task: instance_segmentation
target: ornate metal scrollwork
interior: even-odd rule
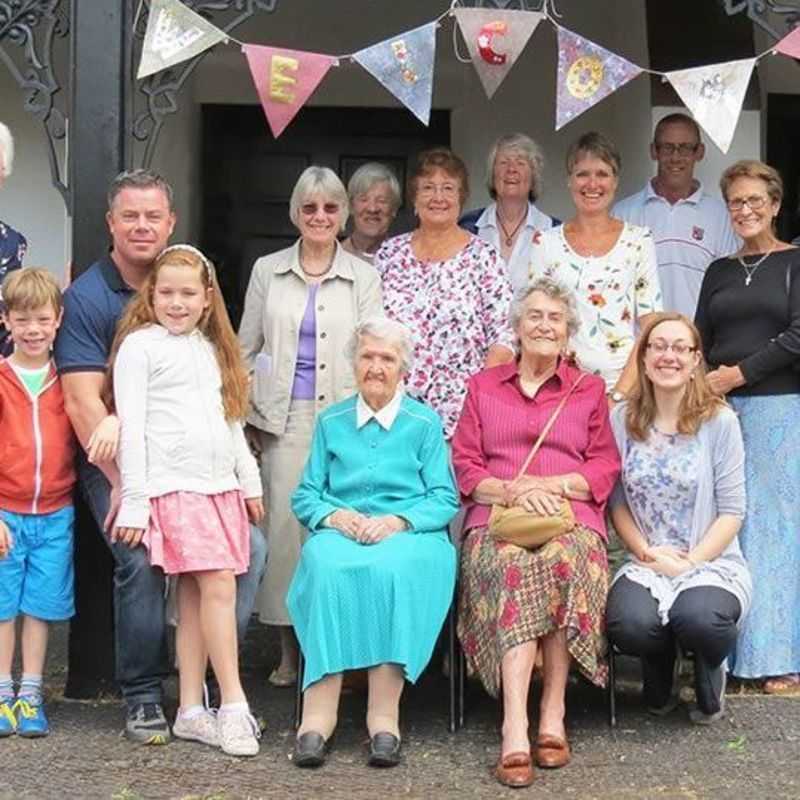
[[[722,0],[726,13],[731,16],[744,12],[756,24],[777,40],[782,38],[789,31],[800,24],[800,2],[793,0],[789,2],[773,0]],[[777,15],[782,17],[786,29],[782,32],[774,27],[770,20],[770,15]]]
[[[56,142],[64,140],[66,133],[66,111],[55,104],[61,88],[53,67],[53,48],[57,40],[66,38],[69,32],[69,11],[64,7],[69,5],[61,0],[0,0],[0,57],[25,95],[24,108],[39,118],[44,128],[53,185],[57,188],[68,206],[69,198],[66,183],[66,165],[60,156]],[[19,49],[11,51],[10,45]]]
[[[132,134],[137,141],[146,143],[141,166],[148,167],[151,163],[156,143],[162,127],[168,116],[178,111],[177,94],[205,54],[203,53],[192,59],[151,76],[140,82],[138,88],[145,99],[145,108],[138,112],[134,111]],[[211,21],[216,27],[230,34],[234,29],[259,11],[273,12],[279,0],[181,0],[184,4]],[[148,16],[144,13],[139,16],[134,33],[138,41],[143,40]],[[221,14],[225,19],[217,19]]]

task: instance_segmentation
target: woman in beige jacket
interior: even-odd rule
[[[262,479],[268,506],[263,529],[269,541],[269,558],[257,605],[261,622],[281,627],[281,662],[269,679],[274,685],[289,686],[296,682],[297,647],[285,604],[286,592],[298,560],[304,532],[291,511],[290,500],[307,458],[316,414],[328,406],[355,393],[356,387],[351,365],[345,354],[345,345],[358,323],[383,311],[379,276],[373,266],[343,250],[336,238],[345,225],[349,211],[346,190],[333,170],[313,165],[301,174],[290,199],[290,218],[301,234],[297,242],[289,248],[256,260],[250,280],[239,335],[252,376],[252,408],[248,419],[251,443],[260,451]]]

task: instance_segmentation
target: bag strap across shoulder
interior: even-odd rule
[[[567,401],[578,385],[584,377],[586,373],[581,373],[565,394],[553,412],[529,453],[515,479],[518,480],[525,474],[528,467],[538,451],[544,439],[549,432],[565,405]]]

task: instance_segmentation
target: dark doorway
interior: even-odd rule
[[[292,244],[297,235],[287,213],[291,192],[302,170],[312,164],[327,166],[336,171],[346,184],[356,167],[368,160],[382,161],[395,170],[402,185],[416,154],[427,147],[450,144],[450,112],[433,110],[429,127],[422,126],[407,110],[363,108],[303,108],[284,134],[276,141],[271,135],[260,106],[204,105],[203,109],[203,187],[202,246],[218,265],[220,279],[233,322],[237,324],[254,259]],[[404,204],[395,220],[393,233],[412,228],[412,211]]]
[[[800,235],[800,150],[797,146],[797,132],[800,128],[800,95],[778,94],[769,94],[767,106],[767,162],[779,171],[784,183],[784,199],[778,218],[778,235],[782,240],[789,241]]]

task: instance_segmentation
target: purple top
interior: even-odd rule
[[[295,372],[291,395],[292,399],[303,400],[313,400],[315,396],[316,346],[316,331],[315,302],[318,284],[309,285],[308,300],[299,330],[299,337]]]

